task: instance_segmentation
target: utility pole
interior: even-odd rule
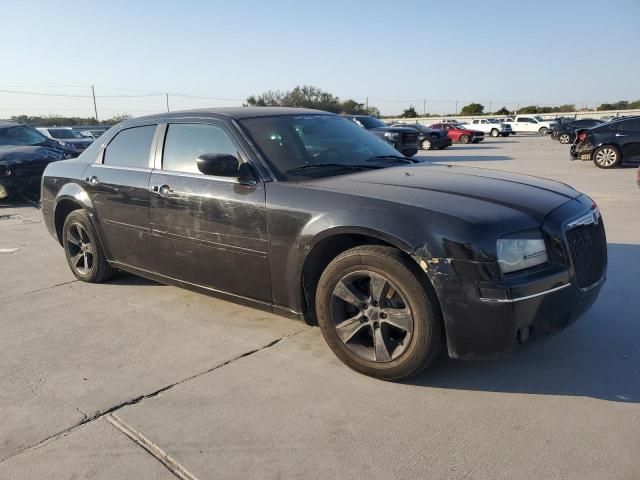
[[[171,111],[170,110],[169,105],[169,97],[168,93],[165,94],[166,98],[166,104],[167,112]]]
[[[99,123],[97,108],[94,85],[91,86],[93,101],[95,115],[96,123]]]
[[[423,100],[423,117],[426,117],[426,100],[427,99]]]
[[[365,108],[368,114],[369,110],[368,97],[367,95],[365,102]]]
[[[487,112],[491,114],[492,112],[492,103],[490,100],[489,105],[489,112]]]
[[[457,117],[458,111],[458,102],[456,99],[455,104],[455,114]]]

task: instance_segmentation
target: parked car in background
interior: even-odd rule
[[[419,148],[418,139],[418,134],[415,129],[409,128],[405,126],[399,127],[390,127],[382,121],[374,117],[365,115],[345,115],[345,117],[351,120],[360,126],[368,130],[391,145],[397,150],[407,157],[412,157],[417,153]]]
[[[421,124],[415,123],[413,124],[397,123],[392,125],[392,127],[405,127],[413,129],[418,132],[418,142],[420,149],[425,150],[439,149],[442,150],[452,145],[452,140],[447,134],[447,132],[441,129],[433,129]]]
[[[447,132],[447,134],[451,139],[454,142],[465,144],[472,143],[477,143],[484,140],[484,132],[464,128],[456,124],[448,123],[438,123],[430,126],[430,128],[437,129],[441,129]]]
[[[606,122],[596,119],[580,119],[578,120],[574,120],[570,122],[553,125],[551,131],[551,138],[558,141],[562,144],[574,143],[576,136],[576,130],[590,128],[605,124]]]
[[[75,130],[78,131],[83,135],[94,139],[94,140],[98,138],[108,130],[111,126],[88,126],[81,126],[71,127]]]
[[[56,141],[48,138],[30,126],[11,122],[0,122],[0,200],[18,194],[23,194],[38,197],[41,177],[45,168],[49,163],[76,155],[65,149]]]
[[[55,139],[76,150],[78,154],[85,150],[93,142],[93,138],[88,137],[75,130],[70,127],[38,127],[37,129],[42,133],[51,138]]]
[[[571,146],[570,155],[571,160],[592,160],[597,167],[605,169],[614,168],[624,163],[640,163],[640,116],[616,119],[596,127],[577,130],[575,143]]]
[[[468,123],[460,125],[461,128],[467,128],[467,129],[480,131],[493,137],[503,136],[504,137],[508,137],[511,133],[511,126],[506,123],[491,119],[475,119]]]
[[[533,115],[519,115],[514,118],[512,122],[504,122],[509,125],[510,125],[513,132],[520,133],[538,133],[541,135],[545,135],[550,132],[552,127],[557,122],[553,121],[545,121],[542,117]]]
[[[607,251],[605,231],[597,206],[589,197],[562,183],[494,170],[422,163],[400,157],[393,148],[342,117],[313,110],[274,108],[232,108],[165,113],[123,121],[76,159],[49,165],[43,178],[42,213],[47,230],[62,247],[71,272],[80,280],[99,284],[119,270],[216,295],[273,312],[317,323],[330,348],[341,361],[360,373],[396,381],[416,374],[431,364],[444,349],[453,358],[493,358],[559,332],[583,315],[595,302],[606,277]]]

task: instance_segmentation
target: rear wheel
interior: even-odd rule
[[[621,156],[619,151],[615,147],[607,145],[599,148],[594,152],[593,157],[593,162],[597,167],[605,169],[609,169],[617,167],[621,162]]]
[[[68,263],[74,275],[80,280],[92,283],[100,283],[113,277],[115,271],[107,262],[96,233],[86,212],[79,210],[75,210],[68,215],[64,222],[62,234],[63,245]]]
[[[499,131],[498,129],[494,128],[490,131],[490,135],[493,137],[498,137],[500,132]]]
[[[502,133],[501,136],[503,137],[507,137],[511,134],[509,133]]]
[[[432,144],[430,140],[426,139],[424,139],[421,144],[421,148],[424,150],[431,150],[432,146]]]
[[[548,130],[546,127],[541,127],[538,132],[539,132],[539,134],[544,136],[545,135],[547,134]]]
[[[316,307],[318,322],[324,337],[333,352],[349,367],[361,373],[387,380],[398,380],[416,374],[428,366],[441,350],[442,342],[441,320],[434,291],[418,277],[410,264],[399,251],[389,247],[373,246],[363,246],[351,249],[341,254],[332,261],[322,274],[317,286]]]
[[[417,149],[412,149],[408,150],[403,150],[402,153],[405,157],[412,157],[416,155],[418,151]]]
[[[558,139],[561,144],[566,144],[570,143],[570,136],[568,133],[564,133],[560,135],[559,135]]]
[[[461,135],[459,139],[459,142],[463,144],[465,144],[469,143],[470,139],[471,138],[467,135]]]

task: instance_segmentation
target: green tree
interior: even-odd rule
[[[484,110],[484,106],[478,103],[470,103],[472,104],[465,105],[462,109],[460,113],[460,115],[466,116],[481,115],[483,114]]]
[[[495,112],[495,115],[504,116],[510,115],[510,111],[506,109],[507,108],[503,106],[502,108]]]
[[[522,114],[535,114],[540,112],[538,112],[538,108],[539,107],[531,105],[533,106],[526,106],[519,109],[517,113]]]
[[[336,113],[340,113],[342,107],[337,97],[316,87],[304,85],[302,86],[296,86],[293,90],[287,91],[268,91],[258,96],[251,96],[246,99],[246,104],[250,106],[278,106],[289,107],[312,108]]]
[[[419,116],[418,115],[414,107],[412,106],[408,107],[410,108],[404,110],[402,116],[402,118],[416,118]]]

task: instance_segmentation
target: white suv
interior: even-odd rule
[[[513,132],[538,132],[541,136],[551,132],[551,127],[558,122],[552,121],[545,121],[541,116],[527,115],[517,115],[512,122],[507,122],[507,124],[511,125]]]
[[[481,131],[493,137],[501,136],[506,137],[510,135],[512,131],[511,127],[509,124],[490,119],[474,119],[469,123],[462,125],[465,128]]]

